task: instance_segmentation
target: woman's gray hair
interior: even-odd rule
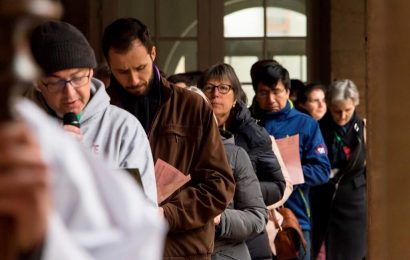
[[[344,80],[337,80],[333,82],[332,82],[327,91],[326,95],[326,99],[327,103],[329,106],[335,102],[342,101],[350,99],[352,99],[353,102],[355,106],[359,105],[359,93],[356,85],[351,80],[347,79],[342,79]]]

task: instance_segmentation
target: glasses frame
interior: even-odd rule
[[[202,89],[204,93],[212,93],[215,89],[215,88],[217,89],[219,93],[224,95],[229,93],[229,91],[233,89],[231,85],[227,84],[222,84],[216,85],[209,83],[208,83],[204,85],[203,89]],[[221,86],[228,86],[228,90],[226,91],[221,91]],[[207,89],[206,90],[207,86],[212,86],[212,88]]]
[[[257,95],[262,98],[265,98],[272,94],[276,97],[278,97],[282,96],[282,95],[286,90],[286,88],[280,89],[275,88],[274,90],[270,89],[269,93],[266,93],[264,90],[262,93],[258,91],[257,91],[256,95]]]
[[[90,80],[91,73],[91,69],[88,70],[88,75],[79,77],[74,77],[68,80],[67,80],[60,78],[59,79],[59,80],[54,83],[47,83],[43,81],[41,81],[44,86],[46,87],[47,91],[51,92],[52,93],[56,93],[61,91],[65,88],[67,84],[69,84],[74,88],[80,88],[86,85]],[[73,85],[73,80],[80,80],[83,78],[87,78],[87,82],[83,82],[85,83],[80,85],[74,84]],[[51,90],[49,84],[55,85],[53,89],[52,87]],[[63,85],[56,87],[57,84],[61,84],[59,83],[64,83]]]

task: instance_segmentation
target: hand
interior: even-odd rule
[[[217,215],[214,219],[214,225],[216,226],[220,224],[221,220],[221,214]]]
[[[23,122],[0,123],[0,216],[8,216],[14,220],[14,236],[19,250],[24,251],[32,249],[44,241],[47,231],[47,219],[50,208],[49,191],[49,178],[48,169],[41,156],[40,148],[27,126]]]
[[[83,136],[80,128],[77,127],[72,125],[64,125],[63,127],[65,131],[81,142],[82,142],[83,138]]]

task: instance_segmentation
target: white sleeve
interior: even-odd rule
[[[57,259],[62,260],[69,260],[73,259],[80,260],[89,260],[94,259],[86,251],[74,242],[66,228],[57,214],[53,212],[50,217],[48,223],[48,232],[46,242],[45,242],[42,257],[45,260],[53,260]]]
[[[31,103],[22,102],[18,108],[18,112],[29,124],[33,132],[38,138],[45,161],[50,165],[51,177],[53,213],[50,214],[48,236],[46,240],[43,257],[45,259],[74,259],[78,260],[95,259],[99,260],[124,259],[158,260],[163,258],[163,249],[166,232],[165,221],[159,217],[158,209],[148,202],[140,189],[127,173],[120,171],[113,171],[102,159],[89,154],[79,142],[71,137],[59,128],[41,111]]]

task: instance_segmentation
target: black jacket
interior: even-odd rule
[[[228,130],[234,134],[235,144],[245,149],[249,156],[256,174],[260,182],[262,192],[264,199],[266,205],[270,205],[278,201],[282,198],[285,186],[285,181],[278,161],[276,156],[272,150],[272,142],[268,133],[263,127],[258,125],[255,119],[251,117],[250,112],[244,103],[238,100],[237,100],[236,105],[232,108],[230,117]]]
[[[338,173],[333,177],[329,183],[315,187],[312,191],[311,196],[313,224],[313,236],[312,243],[315,256],[323,240],[325,239],[327,259],[363,259],[366,255],[366,250],[367,246],[366,242],[367,222],[366,209],[367,205],[366,198],[366,149],[364,141],[364,124],[362,119],[355,113],[347,124],[343,127],[336,125],[333,121],[330,114],[328,112],[319,122],[322,132],[324,138],[329,151],[328,154],[332,169],[338,169]]]

